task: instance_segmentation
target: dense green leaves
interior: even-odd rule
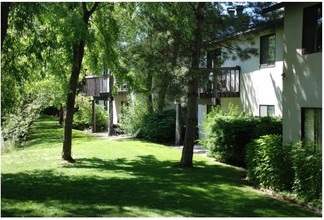
[[[276,118],[258,117],[253,117],[248,115],[231,112],[227,113],[220,112],[218,109],[215,109],[207,115],[207,119],[203,124],[203,132],[205,136],[201,141],[202,144],[207,147],[210,154],[220,161],[239,166],[245,167],[246,145],[250,143],[254,139],[258,138],[263,135],[272,134],[276,134],[280,135],[282,131],[282,121]]]
[[[282,137],[278,135],[266,135],[252,141],[247,147],[247,152],[246,156],[247,164],[247,176],[249,180],[258,186],[280,192],[284,191],[293,197],[307,203],[321,208],[322,194],[322,153],[320,152],[314,151],[314,145],[310,145],[306,146],[301,143],[289,144],[282,144]]]
[[[152,113],[145,116],[143,122],[142,130],[144,138],[151,141],[161,143],[167,143],[174,142],[175,140],[175,124],[176,114],[175,110],[164,110],[166,111],[161,111],[156,113]]]
[[[298,143],[293,146],[292,158],[293,162],[293,167],[295,174],[293,191],[301,198],[308,202],[313,203],[318,206],[321,205],[322,197],[322,151],[314,151],[314,145],[303,146],[301,143]]]
[[[249,180],[258,185],[262,187],[277,191],[290,190],[292,187],[294,177],[294,173],[292,167],[291,153],[292,147],[291,145],[282,145],[282,137],[279,135],[267,135],[259,138],[251,142],[247,147],[246,159],[247,163],[247,176]]]

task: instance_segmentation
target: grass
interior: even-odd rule
[[[1,217],[19,217],[23,216],[32,217],[38,216],[49,217],[101,217],[178,217],[182,216],[201,217],[249,217],[253,216],[270,217],[301,217],[317,215],[298,206],[280,201],[263,194],[246,184],[244,177],[245,173],[240,169],[215,162],[211,159],[198,155],[194,155],[195,169],[181,169],[174,166],[180,159],[181,151],[160,145],[137,140],[111,140],[90,136],[78,131],[73,131],[73,156],[78,162],[74,164],[63,163],[60,159],[60,155],[62,144],[62,129],[51,119],[44,117],[33,126],[30,134],[23,148],[4,153],[1,157],[2,172],[1,177],[2,190],[1,197]]]

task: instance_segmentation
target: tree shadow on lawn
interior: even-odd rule
[[[212,217],[241,216],[314,216],[312,213],[299,209],[294,206],[254,192],[249,192],[245,190],[240,179],[243,172],[232,167],[226,167],[215,165],[208,165],[203,162],[198,162],[197,168],[189,169],[173,168],[174,161],[160,161],[151,155],[145,155],[132,160],[121,158],[111,161],[98,158],[84,158],[78,159],[79,163],[72,165],[65,165],[64,172],[68,173],[74,169],[86,171],[92,175],[69,175],[53,170],[41,170],[19,173],[8,173],[2,174],[2,216],[86,216],[90,217],[105,216],[117,217],[160,216],[208,216]],[[30,203],[41,204],[44,210],[39,210],[31,207],[15,206],[15,203],[23,204]],[[105,172],[122,173],[129,175],[119,177],[106,175]],[[46,209],[57,210],[56,212],[47,212]]]

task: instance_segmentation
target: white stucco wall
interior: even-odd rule
[[[234,67],[238,65],[241,67],[240,84],[240,97],[227,98],[221,98],[221,107],[223,110],[227,110],[229,105],[232,104],[238,106],[239,110],[251,111],[255,116],[259,115],[259,105],[275,105],[275,116],[282,117],[283,108],[282,103],[283,79],[282,81],[283,65],[283,29],[282,27],[275,30],[270,30],[255,34],[254,39],[255,43],[254,47],[256,47],[260,53],[260,37],[274,33],[276,34],[276,61],[274,66],[264,68],[260,68],[260,55],[254,56],[246,60],[242,60],[238,57],[235,61],[231,59],[225,60],[221,67]],[[203,138],[201,123],[205,118],[207,110],[207,104],[211,104],[209,100],[207,101],[203,99],[198,100],[198,118],[199,138]],[[242,47],[252,47],[244,42],[237,42]]]
[[[241,66],[240,87],[240,96],[242,105],[245,110],[251,110],[254,115],[259,115],[259,105],[275,105],[275,116],[282,117],[282,84],[283,62],[283,28],[275,30],[271,30],[256,34],[254,38],[255,43],[254,47],[258,48],[258,52],[260,52],[260,37],[263,36],[274,33],[276,34],[276,61],[274,66],[264,68],[260,68],[260,55],[253,56],[249,59],[243,61],[239,58],[235,60],[229,59],[224,61],[222,67]],[[228,102],[226,98],[222,98],[221,103]],[[245,46],[244,43],[238,43],[238,45]]]
[[[303,9],[314,4],[315,3],[299,3],[286,6],[285,10],[284,31],[284,38],[285,42],[284,49],[284,65],[283,72],[285,73],[286,77],[283,82],[283,138],[284,142],[295,142],[300,140],[301,136],[301,107],[322,108],[322,52],[305,55],[302,54],[302,38],[303,16]]]
[[[119,118],[120,120],[121,112],[121,102],[123,101],[127,101],[127,95],[125,94],[119,94],[114,96],[113,109],[113,124],[118,124]]]

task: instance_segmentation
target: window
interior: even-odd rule
[[[260,66],[263,67],[271,66],[275,65],[275,63],[276,55],[275,57],[276,51],[276,41],[275,34],[270,34],[272,35],[263,36],[261,37],[260,42]]]
[[[305,144],[310,143],[316,143],[321,149],[322,143],[322,109],[320,108],[302,108],[302,140],[303,140]]]
[[[302,40],[303,54],[308,54],[322,51],[322,3],[309,7],[308,7],[304,9],[303,20],[303,38]]]
[[[273,105],[260,105],[259,108],[259,115],[263,117],[268,116],[275,116],[275,106]]]

